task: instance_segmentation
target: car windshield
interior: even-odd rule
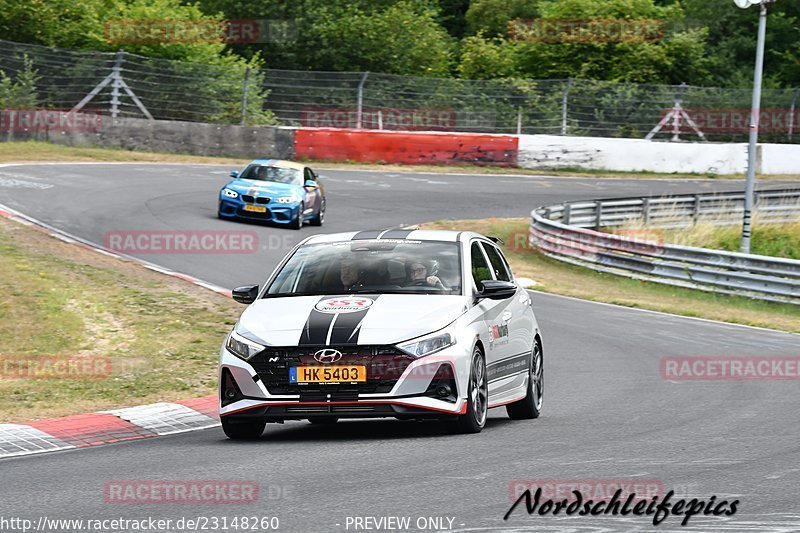
[[[265,297],[313,295],[330,295],[368,293],[375,294],[391,293],[400,294],[461,294],[460,249],[458,243],[452,242],[376,239],[313,244],[300,247],[282,268],[268,288]]]
[[[245,169],[239,177],[245,179],[274,182],[289,184],[301,184],[302,172],[298,169],[273,166],[252,164]]]

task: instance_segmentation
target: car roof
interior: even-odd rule
[[[287,160],[273,159],[257,159],[252,161],[251,161],[250,165],[260,165],[277,167],[282,168],[288,168],[300,170],[304,169],[306,165],[300,163]]]
[[[390,228],[388,229],[355,231],[331,234],[322,234],[309,237],[301,244],[315,244],[356,240],[395,239],[455,242],[468,240],[472,238],[488,239],[478,233],[453,230],[423,230],[411,228]]]

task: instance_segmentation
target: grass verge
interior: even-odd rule
[[[528,248],[527,243],[529,220],[524,218],[506,219],[492,218],[480,220],[440,221],[421,225],[429,229],[447,229],[470,230],[502,238],[506,243],[503,247],[516,276],[533,278],[539,285],[534,289],[578,298],[670,313],[800,333],[800,306],[759,301],[741,297],[716,294],[631,279],[610,274],[606,274],[554,260]]]
[[[81,247],[61,242],[36,229],[0,217],[0,422],[59,416],[160,401],[169,401],[213,394],[216,389],[216,369],[219,345],[243,308],[231,300],[205,289],[148,270],[135,263],[112,258]],[[51,377],[53,372],[42,371],[48,361],[62,361],[66,358],[89,363],[90,367],[67,377]]]
[[[766,224],[760,223],[756,220],[752,228],[751,241],[751,253],[761,255],[800,260],[800,222],[773,224]],[[724,226],[718,226],[700,223],[688,228],[677,230],[659,230],[662,234],[664,241],[681,245],[707,248],[738,252],[741,238],[741,229],[740,225]]]
[[[33,141],[0,143],[0,163],[53,162],[150,162],[173,163],[195,163],[243,165],[261,154],[253,154],[253,158],[212,157],[178,154],[135,151],[108,148],[88,147],[73,147]],[[638,172],[612,172],[590,171],[578,169],[544,170],[471,165],[422,165],[370,164],[351,162],[338,163],[323,161],[308,161],[311,166],[325,169],[340,170],[367,170],[385,172],[427,172],[441,174],[490,174],[593,178],[639,179],[643,178],[674,179],[744,179],[744,175],[685,174]],[[759,179],[797,180],[800,176],[782,175],[760,175]]]

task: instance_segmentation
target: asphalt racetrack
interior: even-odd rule
[[[479,435],[451,436],[437,424],[387,420],[347,421],[328,427],[299,422],[268,426],[260,442],[229,442],[218,428],[95,448],[0,460],[0,516],[70,518],[279,517],[279,531],[368,531],[355,526],[355,517],[411,517],[411,531],[800,531],[800,384],[796,381],[667,381],[659,373],[659,360],[665,356],[800,356],[800,336],[672,316],[534,293],[534,307],[544,335],[545,401],[543,417],[533,421],[509,421],[503,408],[491,411],[485,430]],[[216,197],[231,167],[196,165],[113,164],[9,165],[0,169],[0,203],[60,229],[101,245],[107,231],[248,229],[258,232],[261,249],[251,254],[143,254],[141,258],[225,287],[261,282],[295,242],[319,229],[307,226],[300,231],[217,220]],[[418,174],[321,170],[329,204],[324,232],[387,227],[449,218],[524,217],[536,206],[567,200],[743,189],[743,182],[706,180],[634,180]],[[515,489],[536,479],[568,482],[621,480],[653,482],[683,498],[740,500],[734,516],[694,516],[685,528],[675,516],[654,527],[652,517],[528,516],[522,505],[505,521]],[[245,505],[130,505],[105,503],[102,487],[112,480],[255,480],[261,487],[258,503]],[[761,188],[796,185],[788,182],[760,183]]]

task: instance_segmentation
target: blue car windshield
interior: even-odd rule
[[[302,184],[302,173],[300,169],[263,165],[258,165],[254,164],[247,167],[239,177],[245,179],[274,182],[288,184]]]
[[[264,297],[356,294],[360,293],[385,294],[461,294],[460,246],[453,242],[377,239],[313,244],[300,247],[282,268],[268,289]]]

